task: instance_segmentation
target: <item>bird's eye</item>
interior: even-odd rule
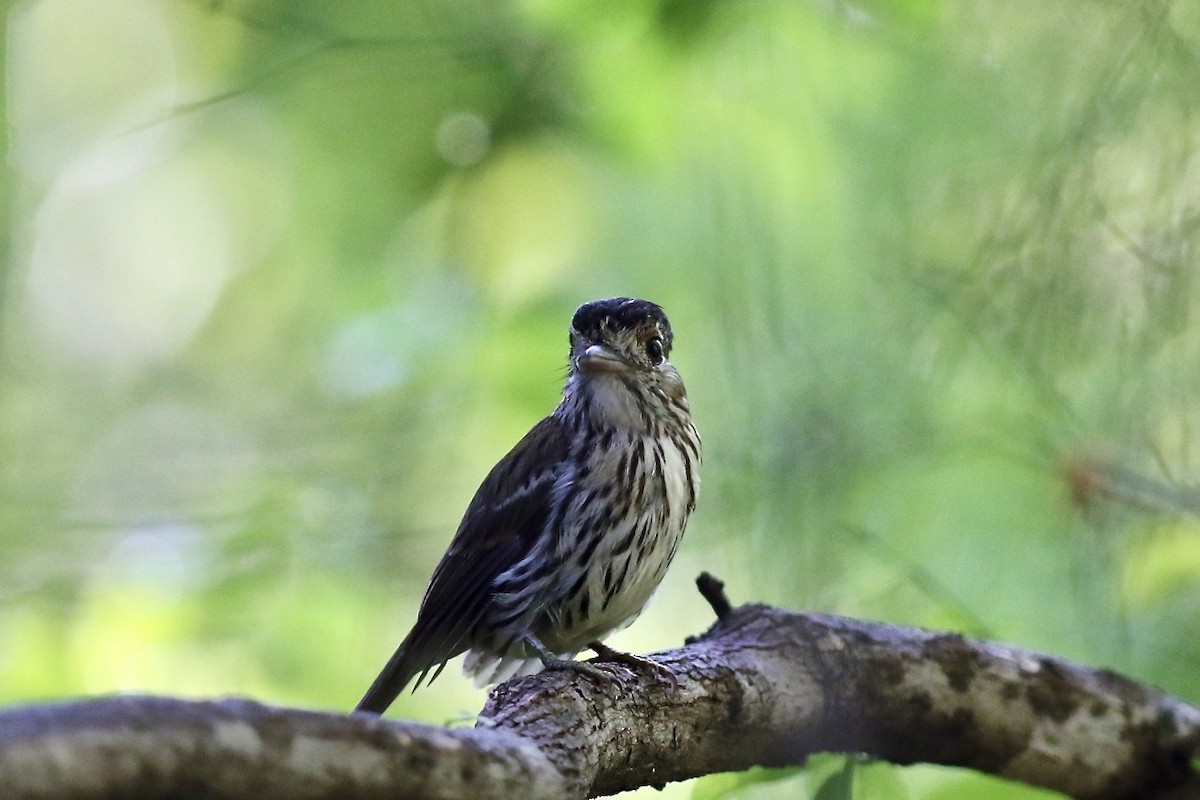
[[[663,344],[661,338],[655,337],[646,342],[646,353],[652,365],[656,366],[662,363],[664,359]]]

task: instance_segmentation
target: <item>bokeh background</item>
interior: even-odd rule
[[[612,643],[642,652],[676,646],[712,621],[691,582],[702,568],[724,577],[731,597],[962,631],[1111,667],[1200,703],[1200,502],[1193,488],[1200,457],[1200,279],[1200,6],[1189,2],[870,0],[518,0],[506,3],[427,0],[23,0],[7,5],[3,262],[0,293],[0,701],[9,704],[123,690],[201,697],[232,694],[323,709],[349,709],[407,630],[428,577],[485,471],[556,402],[565,372],[566,324],[579,302],[613,294],[642,295],[666,306],[706,452],[702,498],[676,563],[645,615]],[[1053,795],[948,769],[858,764],[852,781],[855,798],[1033,798]],[[848,797],[843,761],[825,757],[808,770],[714,777],[667,788],[666,798]],[[485,697],[451,669],[429,689],[401,698],[394,715],[467,725]]]

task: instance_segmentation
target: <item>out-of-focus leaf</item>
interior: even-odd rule
[[[696,781],[691,793],[691,800],[735,800],[741,792],[750,787],[787,781],[803,772],[803,768],[774,768],[754,767],[746,771],[735,773],[723,773],[706,776]]]
[[[813,795],[813,800],[851,800],[856,796],[855,789],[855,764],[853,759],[847,757],[841,769],[824,779],[819,785]]]

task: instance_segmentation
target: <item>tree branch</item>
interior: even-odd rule
[[[950,634],[751,605],[730,609],[718,583],[708,585],[704,597],[724,615],[708,633],[684,647],[654,657],[676,677],[678,686],[623,664],[605,664],[615,679],[607,683],[562,670],[512,681],[493,690],[475,729],[452,729],[354,716],[272,708],[244,700],[196,702],[150,697],[120,697],[10,710],[0,715],[0,784],[12,798],[384,798],[582,798],[756,765],[798,764],[817,751],[864,752],[902,765],[919,761],[967,767],[1092,800],[1127,798],[1200,798],[1200,776],[1191,765],[1200,755],[1200,709],[1120,676],[1004,645],[972,641]]]

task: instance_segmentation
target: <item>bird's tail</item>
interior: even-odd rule
[[[355,710],[382,715],[418,672],[428,672],[429,667],[418,663],[411,657],[409,643],[407,639],[401,644],[357,705]]]

